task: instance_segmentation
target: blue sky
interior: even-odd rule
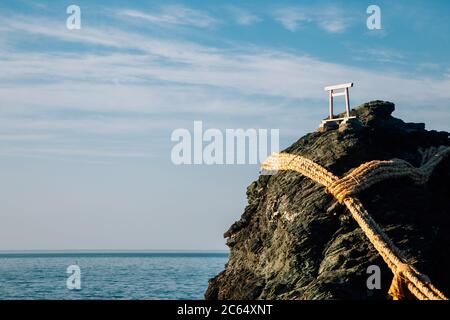
[[[0,250],[41,249],[225,249],[222,233],[238,218],[245,207],[245,187],[259,175],[256,166],[174,166],[170,160],[170,133],[177,128],[192,128],[194,120],[202,120],[206,128],[279,128],[282,148],[307,132],[314,130],[326,113],[326,99],[323,86],[352,80],[351,101],[353,106],[374,99],[392,100],[397,106],[396,115],[408,121],[425,122],[429,129],[450,131],[450,48],[448,15],[450,4],[446,1],[213,1],[19,1],[0,2],[0,219]],[[75,4],[81,7],[81,30],[67,30],[66,6]],[[382,30],[368,30],[366,9],[373,3],[381,8]]]

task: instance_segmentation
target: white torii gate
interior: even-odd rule
[[[349,87],[353,87],[353,83],[344,83],[346,84],[341,84],[332,86],[328,86],[323,89],[326,91],[328,91],[329,95],[329,118],[324,122],[333,121],[337,121],[344,120],[352,118],[356,118],[350,116],[350,110],[349,91]],[[346,106],[346,116],[342,118],[334,118],[333,109],[333,98],[338,96],[345,96]],[[344,90],[340,92],[335,92],[335,90]]]

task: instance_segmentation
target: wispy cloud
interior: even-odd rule
[[[254,24],[262,21],[262,18],[261,18],[257,15],[249,11],[239,7],[235,6],[229,6],[228,9],[232,15],[236,23],[240,25],[246,26]]]
[[[25,141],[29,142],[34,141],[43,141],[47,140],[52,137],[51,136],[47,134],[1,134],[0,132],[0,141],[5,142],[16,142]]]
[[[44,148],[26,147],[28,148],[20,147],[13,147],[9,148],[4,148],[0,149],[0,155],[7,156],[38,156],[49,157],[53,156],[66,157],[83,157],[106,158],[152,158],[154,155],[148,152],[137,152],[131,149],[121,149],[113,151],[106,149],[94,148],[88,149],[60,148]]]
[[[330,63],[314,57],[277,50],[236,45],[233,51],[176,39],[161,39],[122,29],[95,27],[70,32],[49,20],[40,19],[36,21],[19,17],[2,17],[0,36],[13,42],[17,36],[38,35],[54,40],[98,47],[106,49],[83,54],[60,51],[38,52],[25,52],[9,47],[1,47],[0,72],[0,138],[2,142],[33,143],[33,135],[47,138],[45,149],[53,150],[52,143],[56,143],[55,137],[75,137],[85,135],[91,139],[103,141],[106,135],[133,141],[144,136],[161,136],[171,129],[187,126],[198,116],[216,127],[237,126],[248,127],[283,128],[282,134],[298,135],[298,126],[311,129],[313,119],[319,119],[324,114],[323,109],[310,107],[326,104],[323,86],[334,83],[352,81],[357,84],[351,93],[353,103],[376,99],[390,100],[406,105],[437,104],[450,101],[450,78],[436,79],[386,71],[371,70],[335,63]],[[123,152],[134,154],[146,153],[141,147],[131,148]],[[103,150],[105,156],[115,156],[121,150]],[[92,157],[98,148],[94,146],[82,154]],[[83,149],[75,138],[69,149]],[[430,111],[423,112],[419,110],[414,115],[431,116]],[[384,59],[402,58],[386,52]],[[35,146],[28,146],[29,154],[38,153]],[[15,154],[25,154],[24,150],[14,150]],[[57,155],[49,151],[46,155]],[[6,150],[11,150],[8,143]]]
[[[438,63],[424,62],[425,63],[420,63],[417,68],[420,70],[436,71],[440,69],[441,69],[441,67]]]
[[[177,93],[183,85],[191,85],[183,88],[191,93],[193,86],[204,86],[235,90],[248,94],[256,94],[278,96],[301,99],[322,98],[322,85],[331,82],[342,81],[350,78],[362,85],[370,82],[371,92],[379,88],[380,93],[388,94],[395,98],[402,97],[397,85],[391,86],[392,83],[402,84],[412,89],[422,87],[428,90],[418,90],[417,99],[428,99],[432,97],[449,97],[450,93],[441,87],[447,83],[435,83],[429,79],[409,78],[394,72],[375,71],[322,61],[313,57],[274,50],[242,46],[237,50],[231,51],[179,40],[159,39],[113,29],[91,28],[88,31],[76,34],[55,28],[53,24],[40,22],[38,29],[35,22],[23,22],[16,18],[5,21],[4,27],[5,37],[17,30],[28,33],[36,33],[66,41],[120,48],[139,52],[79,55],[58,53],[40,54],[13,54],[0,61],[2,69],[0,80],[22,79],[36,76],[40,78],[96,82],[104,97],[105,84],[117,83],[121,86],[112,88],[119,91],[130,86],[139,89],[145,84],[155,80],[178,86]],[[416,90],[409,90],[408,97]]]
[[[299,8],[280,8],[275,11],[274,15],[275,19],[279,22],[288,30],[293,32],[297,31],[301,24],[306,22],[310,22],[311,18],[307,16],[307,14]]]
[[[218,20],[207,13],[203,11],[194,9],[179,5],[168,5],[151,12],[147,12],[136,10],[123,10],[119,12],[119,15],[136,19],[140,19],[148,23],[156,24],[162,26],[169,26],[173,25],[184,26],[190,26],[200,28],[206,28],[211,27],[217,24]]]
[[[331,33],[342,33],[351,25],[352,21],[350,14],[337,7],[331,6],[312,7],[304,6],[294,6],[290,7],[281,7],[274,10],[274,19],[279,22],[288,30],[294,32],[303,27],[309,24],[312,24],[325,31]]]
[[[379,47],[373,47],[360,50],[351,50],[355,52],[354,59],[364,61],[373,61],[381,63],[401,63],[405,61],[405,55],[397,51],[391,49]]]

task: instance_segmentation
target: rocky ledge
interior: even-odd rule
[[[393,275],[346,209],[325,192],[323,187],[298,173],[281,171],[271,176],[262,175],[247,188],[248,204],[240,219],[231,226],[225,234],[230,251],[229,259],[224,271],[209,281],[209,286],[205,294],[205,299],[389,299],[387,294]],[[437,287],[448,295],[450,289],[450,158],[441,162],[426,185],[419,186],[406,179],[397,179],[382,182],[360,193],[358,197],[375,220],[421,272],[429,276]],[[376,160],[403,159],[415,166],[420,166],[422,158],[421,150],[450,144],[449,133],[425,130],[425,125],[420,123],[407,123],[391,116],[395,108],[393,103],[373,100],[351,111],[359,120],[358,125],[308,134],[283,151],[309,158],[339,176],[367,161]],[[366,284],[368,276],[367,267],[375,264],[381,268],[381,289],[369,290]]]

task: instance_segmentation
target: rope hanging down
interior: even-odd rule
[[[448,300],[445,295],[432,285],[428,278],[409,264],[401,251],[388,237],[364,208],[362,204],[354,195],[383,180],[402,177],[410,177],[415,184],[423,184],[428,181],[434,169],[444,157],[450,154],[450,147],[442,146],[421,152],[423,159],[421,167],[417,168],[403,160],[397,159],[386,161],[372,161],[365,163],[353,170],[347,175],[340,179],[313,161],[300,156],[284,153],[274,153],[260,166],[264,170],[291,170],[302,174],[326,187],[327,192],[331,194],[341,203],[347,207],[360,227],[391,270],[394,276],[389,293],[395,300],[404,299],[411,294],[421,300]]]

